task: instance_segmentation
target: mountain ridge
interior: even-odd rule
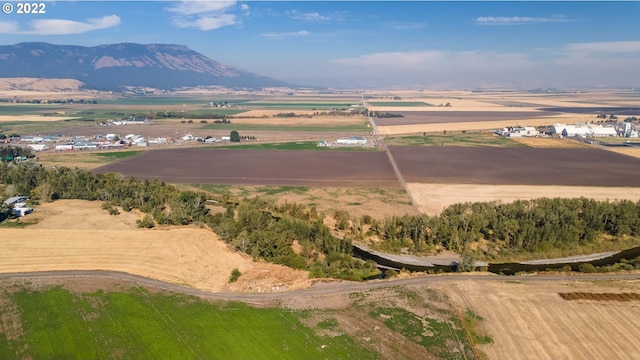
[[[253,88],[283,86],[291,86],[284,82],[249,72],[232,66],[224,65],[182,45],[174,44],[147,44],[125,43],[101,45],[90,47],[71,45],[56,45],[44,42],[24,42],[16,44],[0,46],[0,77],[68,78],[78,80],[86,84],[87,88],[97,90],[120,90],[127,86],[149,87],[168,90],[181,87],[214,86]]]

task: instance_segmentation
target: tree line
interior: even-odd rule
[[[349,229],[354,236],[364,237],[362,224],[370,221],[369,235],[375,235],[382,240],[381,248],[395,252],[405,247],[414,252],[427,252],[439,248],[460,252],[468,250],[470,244],[483,240],[487,240],[492,248],[512,253],[524,252],[529,253],[542,253],[555,249],[569,249],[593,242],[604,235],[618,238],[640,236],[640,203],[627,200],[609,201],[599,201],[583,198],[542,198],[531,200],[519,200],[509,203],[492,202],[455,204],[448,207],[436,216],[394,216],[379,221],[369,218],[355,221],[353,226]]]
[[[233,245],[239,250],[258,258],[299,269],[309,269],[312,276],[359,280],[380,274],[374,263],[362,261],[351,257],[351,240],[336,238],[323,223],[323,216],[314,210],[295,204],[278,205],[259,199],[234,199],[229,195],[212,196],[201,192],[183,190],[159,180],[136,179],[132,177],[124,178],[117,174],[95,174],[85,170],[62,167],[50,169],[37,165],[1,163],[0,168],[0,182],[5,196],[29,195],[34,202],[47,202],[59,199],[75,199],[103,201],[103,207],[112,215],[118,215],[117,206],[128,212],[136,207],[147,215],[138,221],[138,226],[148,228],[158,225],[185,225],[196,223],[209,226],[222,240]],[[216,204],[225,207],[226,211],[212,214],[206,204]],[[294,251],[294,243],[298,243],[299,251]],[[3,214],[11,213],[4,209]]]

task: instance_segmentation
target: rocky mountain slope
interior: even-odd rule
[[[86,84],[86,88],[101,90],[119,90],[126,86],[140,86],[164,89],[171,89],[180,87],[209,86],[215,85],[231,87],[253,88],[288,85],[283,82],[219,63],[184,46],[161,44],[144,45],[128,43],[88,47],[64,45],[55,45],[47,43],[20,43],[13,45],[0,46],[0,77],[65,78],[78,80]]]

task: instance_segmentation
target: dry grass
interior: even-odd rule
[[[75,200],[62,200],[52,203],[40,205],[30,217],[39,223],[21,229],[13,228],[0,228],[0,272],[12,272],[58,270],[109,270],[122,271],[201,289],[217,291],[222,289],[256,291],[264,292],[304,287],[309,285],[306,272],[292,270],[278,265],[254,262],[249,256],[241,254],[230,248],[208,229],[193,227],[172,227],[156,229],[138,229],[134,222],[142,215],[134,212],[112,216],[100,208],[100,203]],[[237,268],[244,274],[233,288],[228,287],[228,278],[233,268]],[[258,277],[260,285],[258,290],[255,284]]]
[[[521,282],[494,281],[463,281],[434,285],[448,293],[455,304],[462,309],[469,307],[484,319],[480,324],[482,332],[492,337],[494,343],[476,346],[492,360],[504,360],[531,359],[546,360],[563,359],[567,360],[616,359],[640,359],[640,349],[635,342],[640,336],[640,305],[637,301],[613,302],[586,300],[565,301],[557,294],[563,292],[597,292],[616,293],[640,291],[640,283],[635,281],[587,282],[578,281],[562,282]]]
[[[71,119],[77,118],[78,117],[58,116],[50,116],[28,115],[9,115],[11,116],[4,115],[0,115],[0,123],[5,122],[25,121],[40,122],[52,122]]]
[[[23,78],[17,77],[15,78],[0,78],[0,95],[4,95],[6,93],[13,95],[22,95],[22,92],[27,92],[27,94],[39,93],[43,94],[55,94],[59,96],[61,92],[79,92],[79,89],[85,84],[80,81],[73,79],[55,79],[33,78]]]
[[[600,200],[626,199],[634,201],[640,201],[640,188],[614,187],[555,186],[507,185],[483,185],[461,184],[442,184],[408,183],[407,186],[415,204],[419,211],[428,215],[435,215],[439,213],[445,208],[455,203],[496,201],[507,202],[545,197],[577,198],[584,197]]]
[[[619,147],[603,147],[603,149],[625,155],[637,158],[640,158],[640,148],[638,147],[632,147],[634,148],[626,147],[623,148]]]
[[[535,148],[588,148],[593,146],[573,139],[565,138],[541,137],[524,137],[522,138],[509,138],[513,141]]]
[[[497,121],[461,122],[426,124],[405,125],[387,126],[378,126],[379,132],[383,135],[421,134],[425,132],[428,133],[443,133],[444,131],[451,132],[471,131],[500,129],[511,126],[540,126],[551,125],[558,122],[558,121],[550,117],[545,118],[510,120]]]

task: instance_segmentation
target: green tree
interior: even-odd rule
[[[233,130],[230,134],[230,141],[233,142],[240,142],[240,136],[238,132],[239,131]]]

